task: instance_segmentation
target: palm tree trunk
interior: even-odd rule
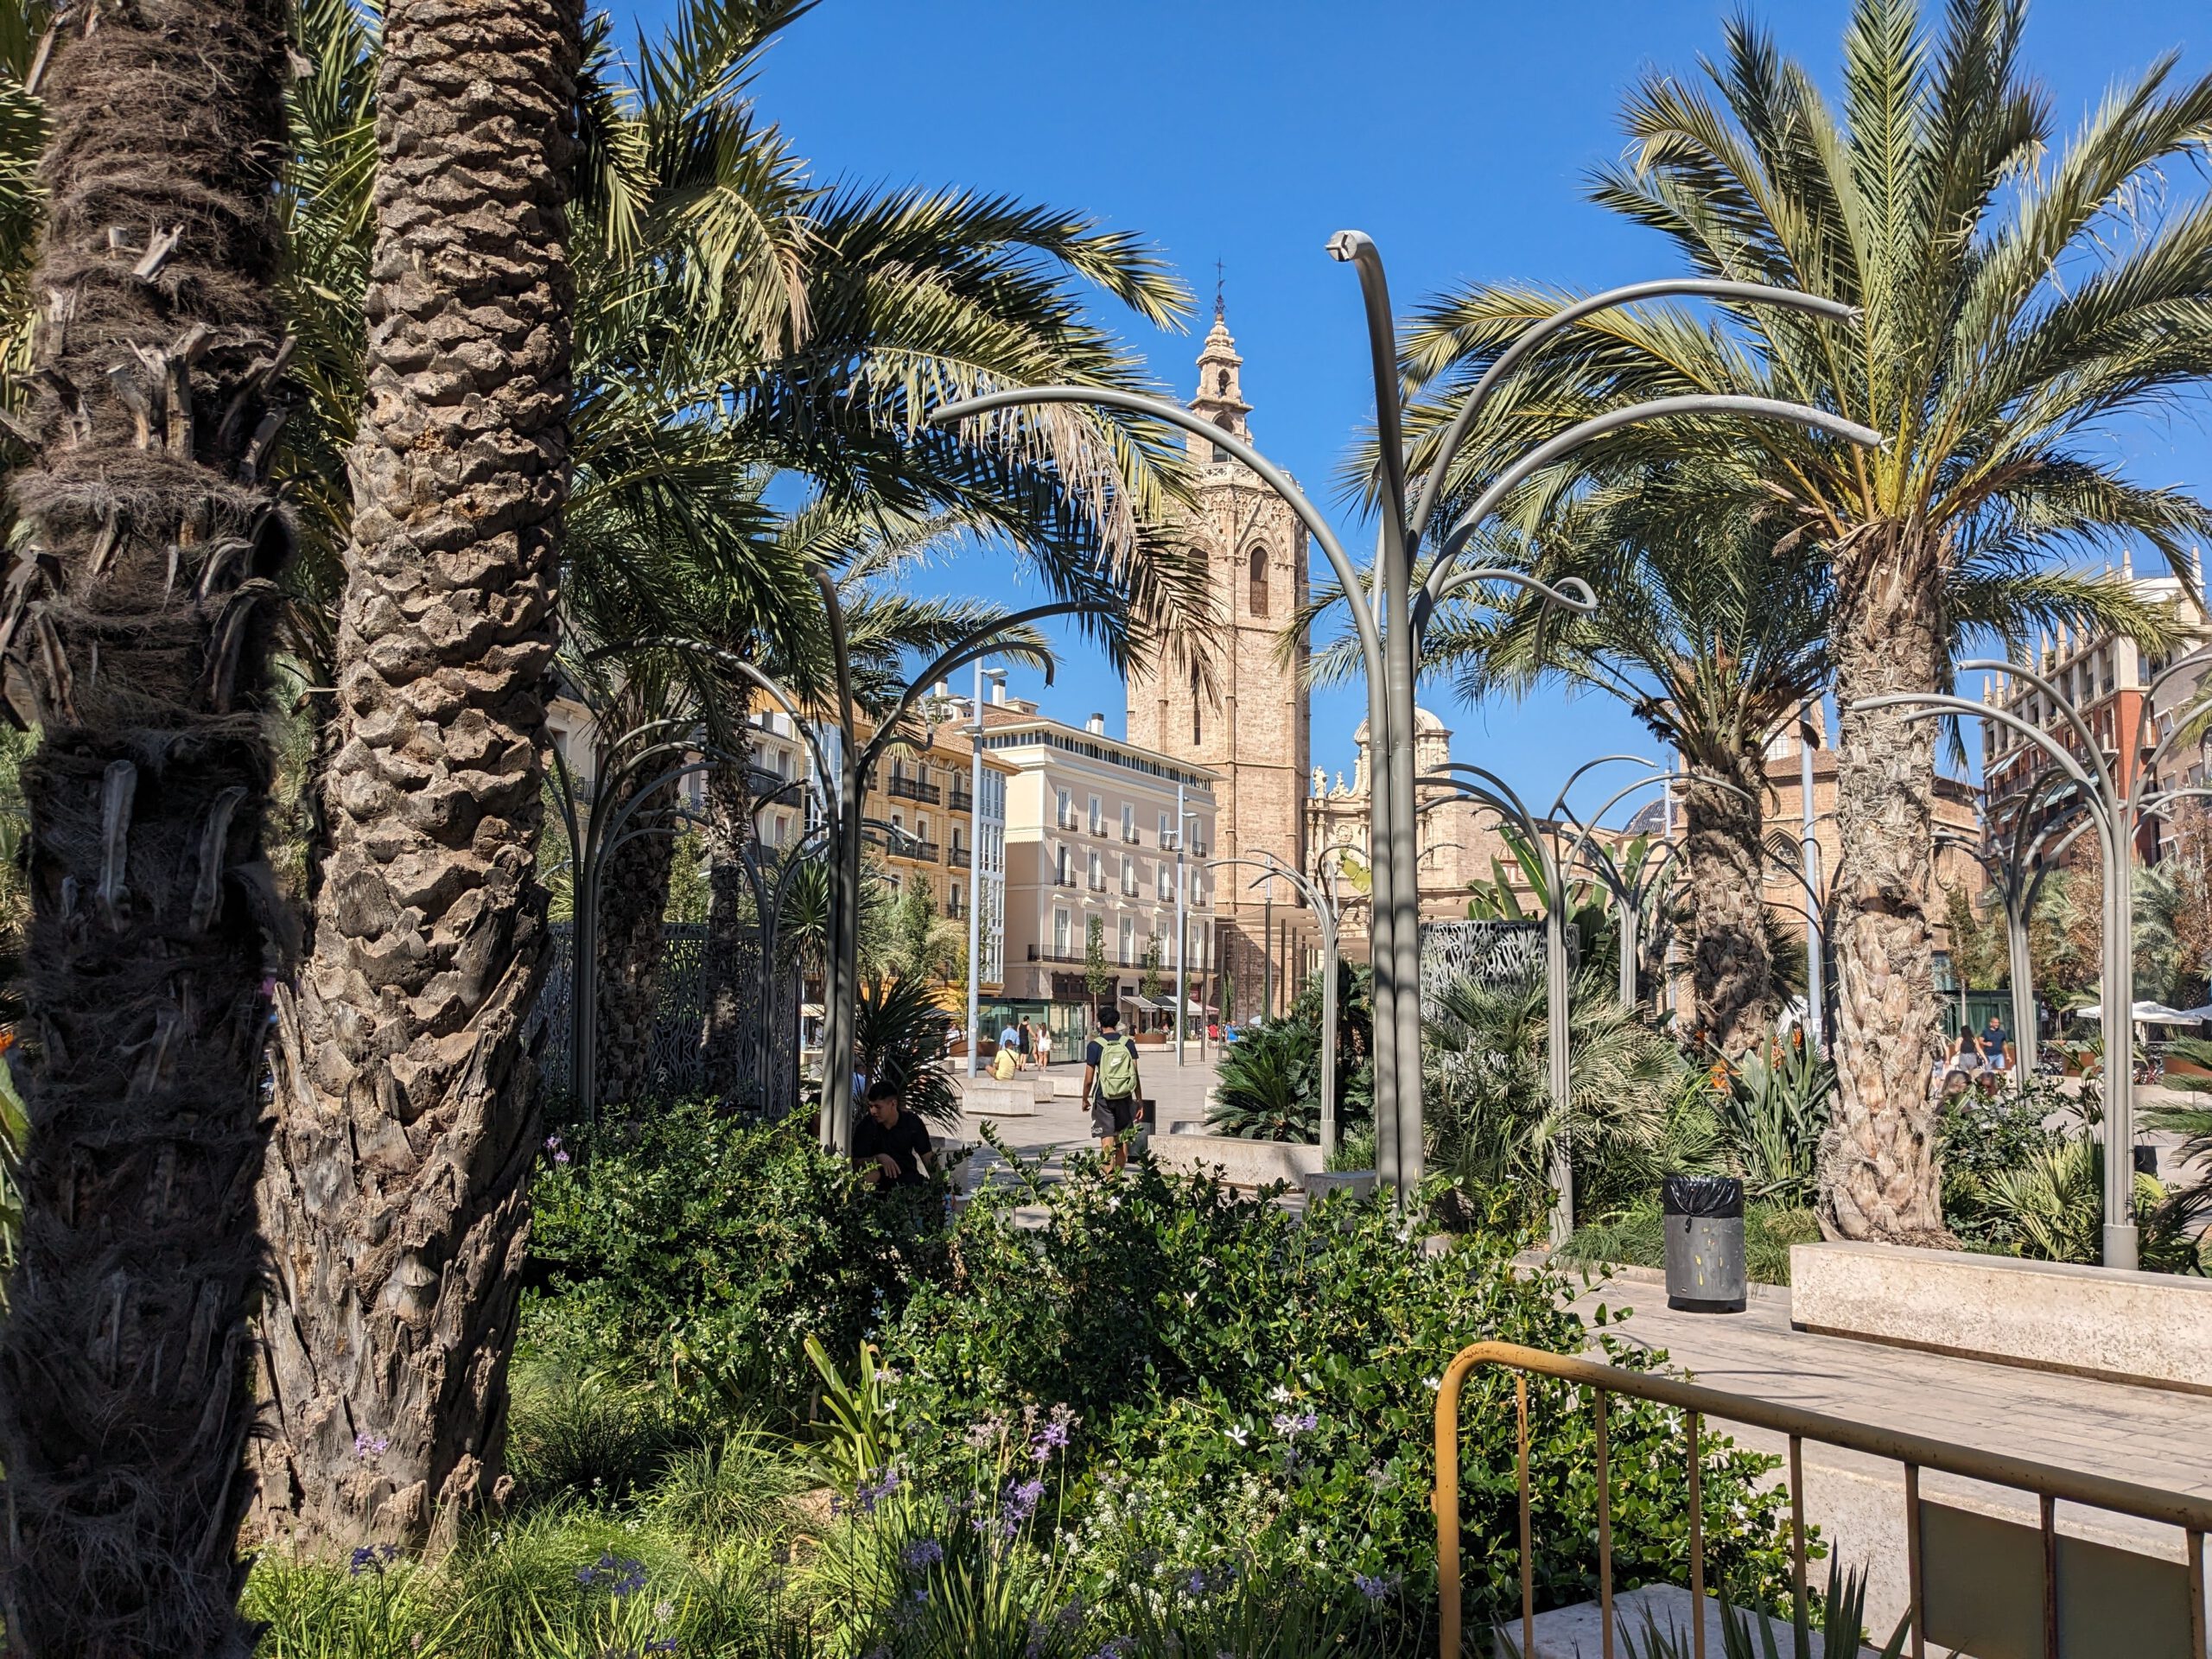
[[[630,816],[620,835],[626,838],[607,860],[598,891],[597,973],[598,1019],[596,1098],[602,1108],[645,1099],[654,1091],[652,1040],[658,1022],[660,962],[675,845],[668,823],[676,803],[675,785],[658,787]],[[631,797],[620,797],[607,804],[610,812]]]
[[[1858,701],[1891,692],[1929,692],[1942,682],[1946,634],[1939,598],[1938,548],[1914,525],[1872,524],[1837,547],[1838,828],[1841,850],[1836,877],[1838,1102],[1820,1161],[1821,1224],[1836,1237],[1928,1243],[1951,1243],[1943,1223],[1935,1148],[1935,1106],[1931,1079],[1936,1022],[1929,904],[1933,865],[1934,721],[1906,720],[1906,709],[1859,709]]]
[[[275,1280],[264,1325],[269,1436],[259,1446],[261,1516],[270,1534],[309,1549],[429,1542],[500,1490],[499,1464],[536,1129],[535,1075],[520,1041],[542,971],[545,903],[535,876],[562,507],[567,493],[571,294],[563,220],[581,20],[575,0],[391,0],[379,80],[378,226],[368,295],[367,395],[351,460],[356,505],[338,643],[337,716],[345,728],[326,785],[331,836],[311,957],[295,995],[279,994],[275,1137],[260,1193]]]
[[[707,775],[707,842],[709,856],[709,905],[705,949],[705,1071],[709,1090],[727,1102],[740,1076],[741,1051],[760,1031],[761,1009],[751,1000],[766,989],[769,975],[753,969],[746,925],[755,906],[744,862],[753,839],[753,804],[746,765],[719,766]],[[734,1104],[756,1110],[763,1103],[741,1100]]]
[[[265,466],[283,410],[272,168],[282,145],[284,8],[269,0],[145,0],[62,13],[41,90],[53,125],[41,173],[51,213],[27,288],[46,304],[36,327],[35,461],[10,480],[22,524],[0,639],[44,739],[20,776],[29,818],[23,1233],[0,1338],[0,1452],[8,1478],[8,1575],[0,1606],[10,1652],[238,1656],[253,1644],[232,1608],[245,1573],[234,1544],[249,1493],[242,1464],[252,1416],[250,1313],[262,1269],[251,1185],[264,1146],[258,1090],[273,887],[262,843],[273,763],[259,725],[272,585],[290,538]]]
[[[1736,1059],[1762,1039],[1776,1013],[1776,995],[1761,879],[1764,772],[1760,753],[1727,755],[1724,767],[1707,764],[1704,777],[1693,773],[1684,794],[1684,850],[1689,877],[1687,901],[1692,939],[1691,973],[1694,1025],[1723,1055]]]

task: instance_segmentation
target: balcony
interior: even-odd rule
[[[1126,844],[1135,846],[1142,844],[1141,832],[1132,826],[1124,826],[1121,833],[1120,840]]]
[[[1095,893],[1104,893],[1107,889],[1107,884],[1103,875],[1093,874],[1088,877],[1088,886],[1090,890]]]
[[[1077,884],[1073,874],[1065,871],[1054,872],[1051,879],[1051,885],[1058,888],[1074,889]]]
[[[942,792],[936,785],[924,784],[917,779],[895,775],[889,780],[887,790],[891,797],[927,804],[936,804],[940,802]]]
[[[1062,833],[1077,833],[1078,822],[1076,817],[1071,813],[1055,815],[1054,827]]]
[[[972,849],[963,845],[956,845],[950,849],[948,861],[951,868],[966,869],[972,868],[973,858]]]
[[[972,812],[975,798],[972,791],[963,784],[956,782],[951,787],[946,804],[950,810],[961,813]]]
[[[935,863],[941,861],[942,850],[939,843],[908,836],[893,836],[888,843],[887,853],[893,858],[920,862]]]

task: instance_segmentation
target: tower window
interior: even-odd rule
[[[1231,459],[1230,453],[1217,442],[1212,445],[1211,459],[1215,463],[1226,462]],[[1233,430],[1233,423],[1230,416],[1225,413],[1216,417],[1214,423],[1225,433]]]
[[[1224,368],[1217,371],[1217,389],[1218,394],[1224,396],[1229,395],[1230,380],[1229,371]]]
[[[1191,676],[1192,741],[1194,747],[1203,742],[1203,731],[1200,677],[1198,667],[1193,664]]]
[[[1249,551],[1249,607],[1251,615],[1263,617],[1268,613],[1268,584],[1267,570],[1267,550],[1263,545],[1255,544]]]

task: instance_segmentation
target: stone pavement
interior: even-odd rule
[[[1699,1314],[1669,1310],[1662,1285],[1638,1270],[1621,1269],[1584,1289],[1574,1305],[1586,1314],[1602,1301],[1612,1313],[1633,1310],[1618,1332],[1707,1385],[1874,1426],[1894,1428],[2185,1494],[2212,1497],[2212,1395],[2110,1382],[1798,1332],[1789,1326],[1788,1291],[1758,1286],[1743,1314]],[[1803,1450],[1808,1516],[1836,1548],[1845,1566],[1870,1569],[1869,1623],[1884,1635],[1905,1607],[1903,1468],[1889,1461],[1808,1442]],[[2178,1529],[2061,1503],[2056,1516],[2060,1531],[2179,1560],[2183,1541]],[[1923,1473],[1923,1495],[2037,1524],[2034,1498],[1981,1483]],[[1739,1443],[1782,1455],[1786,1439],[1737,1425],[1722,1425]]]
[[[1095,1148],[1088,1113],[1079,1096],[1083,1068],[1079,1058],[1057,1060],[1046,1073],[1058,1090],[1052,1100],[1038,1102],[1033,1116],[963,1116],[962,1127],[951,1138],[980,1142],[982,1125],[987,1124],[1008,1148],[1027,1160],[1045,1159],[1048,1175],[1056,1172],[1068,1152]],[[1218,1067],[1210,1046],[1203,1062],[1195,1041],[1186,1046],[1185,1065],[1177,1067],[1172,1046],[1140,1049],[1140,1080],[1144,1094],[1155,1103],[1156,1132],[1164,1134],[1173,1122],[1203,1120],[1205,1093],[1215,1083]],[[996,1154],[985,1146],[969,1162],[966,1184],[971,1188],[1000,1164]],[[1026,1081],[1040,1076],[1033,1070],[1019,1074]],[[955,1086],[965,1080],[956,1062]]]

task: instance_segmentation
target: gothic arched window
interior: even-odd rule
[[[1254,617],[1265,617],[1268,613],[1268,581],[1267,570],[1267,550],[1263,544],[1255,543],[1249,551],[1249,610]]]
[[[1229,371],[1224,368],[1217,371],[1217,391],[1220,395],[1226,396],[1230,393],[1230,378]]]
[[[1211,459],[1215,463],[1226,462],[1231,458],[1228,451],[1217,442],[1212,447]],[[1234,429],[1230,415],[1224,413],[1217,416],[1214,423],[1224,431],[1230,431]]]

